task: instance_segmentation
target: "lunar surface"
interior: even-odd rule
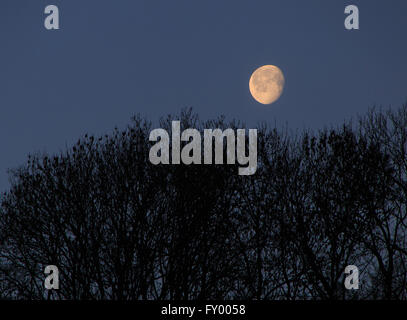
[[[282,72],[278,67],[271,65],[266,65],[261,67],[254,71],[250,79],[249,84],[249,88],[252,95],[255,100],[260,103],[267,105],[272,103],[279,99],[283,91],[285,80],[284,76]]]

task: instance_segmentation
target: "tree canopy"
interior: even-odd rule
[[[9,299],[178,299],[407,299],[407,174],[407,105],[395,111],[373,109],[355,123],[346,123],[339,127],[294,135],[263,125],[259,127],[257,172],[252,176],[237,176],[237,165],[152,165],[149,160],[149,134],[152,128],[148,121],[136,116],[125,130],[117,129],[111,134],[100,137],[86,135],[63,153],[55,155],[30,155],[26,164],[11,172],[11,187],[2,197],[0,211],[0,296]],[[202,121],[189,109],[161,120],[160,127],[169,128],[172,119],[180,120],[182,128],[236,128],[242,125],[235,121],[227,122],[224,117],[211,121]],[[350,291],[344,288],[344,270],[347,265],[357,265],[360,271],[361,289]],[[55,264],[60,270],[60,290],[44,290],[44,267]]]

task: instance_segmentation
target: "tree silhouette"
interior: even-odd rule
[[[111,299],[115,300],[266,299],[407,299],[407,222],[406,217],[407,195],[407,105],[395,111],[373,109],[354,126],[348,122],[341,127],[321,130],[314,134],[306,131],[297,136],[262,125],[258,137],[258,169],[254,176],[238,176],[236,165],[152,165],[149,160],[151,124],[137,115],[125,130],[115,129],[112,134],[99,137],[85,135],[75,145],[59,155],[30,155],[26,164],[11,172],[11,187],[2,197],[0,211],[0,295],[8,299]],[[170,131],[171,120],[180,120],[182,129],[193,127],[201,131],[205,128],[243,128],[243,124],[235,121],[226,122],[224,117],[209,121],[201,121],[189,108],[178,114],[161,119],[160,126]],[[344,270],[347,265],[357,265],[360,271],[361,290],[351,291],[344,289]],[[44,290],[45,265],[57,265],[60,272],[60,290]]]

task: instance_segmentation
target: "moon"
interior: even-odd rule
[[[273,65],[265,65],[255,70],[252,75],[249,82],[249,86],[250,92],[254,99],[258,102],[265,105],[271,104],[278,100],[282,93],[284,88],[285,80],[283,73],[279,68]]]

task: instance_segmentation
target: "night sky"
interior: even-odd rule
[[[320,0],[161,0],[60,0],[0,0],[0,191],[8,187],[7,169],[17,167],[25,162],[29,153],[46,151],[52,153],[61,151],[86,133],[98,135],[111,132],[115,126],[122,128],[128,124],[132,115],[138,113],[152,120],[190,106],[204,119],[217,117],[221,114],[244,121],[248,128],[255,128],[261,120],[280,127],[286,124],[292,129],[313,128],[335,125],[365,112],[373,105],[400,107],[407,99],[407,0],[368,0],[360,1]],[[248,82],[254,69],[267,64],[277,65],[284,73],[286,84],[283,95],[275,104],[265,106],[258,103],[249,95]],[[60,30],[49,31],[44,28],[44,8],[51,4],[58,5],[60,12]],[[360,30],[349,31],[344,28],[345,5],[356,4],[360,11]]]

